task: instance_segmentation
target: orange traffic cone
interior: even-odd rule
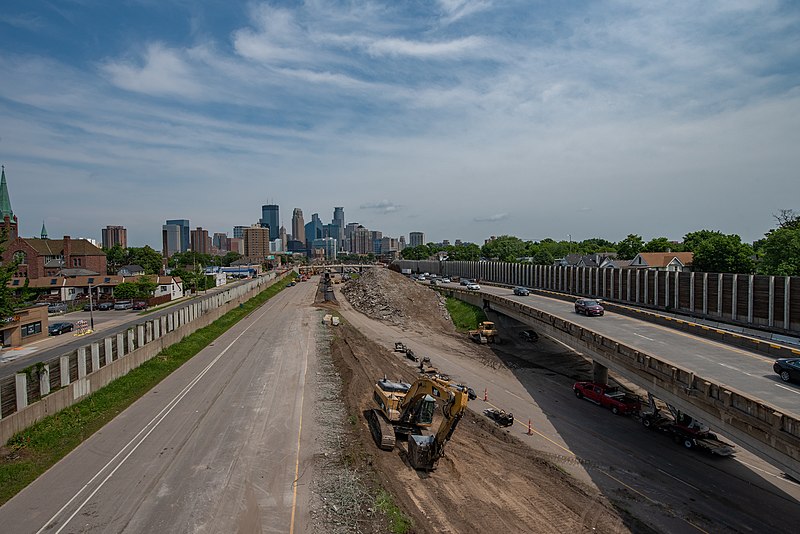
[[[527,435],[532,435],[532,428],[531,421],[529,418],[528,425]]]
[[[488,402],[488,388],[485,388],[484,395],[484,402]]]

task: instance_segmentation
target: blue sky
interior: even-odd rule
[[[278,203],[287,229],[294,206],[329,222],[334,206],[344,206],[346,218],[394,237],[422,230],[428,240],[459,239],[481,243],[490,235],[512,234],[529,240],[601,237],[616,241],[630,233],[679,239],[687,232],[706,228],[756,239],[775,224],[771,215],[781,209],[800,209],[800,9],[798,2],[731,0],[695,2],[586,1],[566,2],[496,0],[244,2],[216,0],[5,0],[0,6],[0,162],[5,164],[14,212],[20,217],[22,235],[38,235],[43,219],[51,236],[98,237],[107,224],[127,226],[130,244],[160,246],[160,228],[165,219],[190,218],[192,225],[230,233],[233,226],[256,222],[262,204]]]

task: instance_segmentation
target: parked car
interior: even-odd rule
[[[84,311],[88,311],[97,310],[99,304],[95,303],[90,304],[88,303],[84,305],[83,310]]]
[[[466,286],[466,288],[469,290],[473,290],[477,291],[481,289],[480,285],[476,283],[471,283]]]
[[[97,303],[96,308],[97,310],[104,311],[113,310],[114,308],[114,304],[110,302],[102,302],[98,304]]]
[[[148,306],[147,307],[147,302],[143,301],[138,301],[133,304],[132,309],[135,310],[146,310]]]
[[[539,335],[535,331],[531,329],[520,331],[519,336],[524,340],[530,342],[535,342],[539,340]]]
[[[443,283],[450,283],[451,281],[451,279],[447,277],[445,277],[441,279],[442,284]]]
[[[800,382],[800,358],[779,358],[774,362],[773,369],[780,377],[785,382],[793,381]]]
[[[515,287],[513,290],[514,295],[523,296],[528,296],[530,292],[527,288],[519,286],[520,287]]]
[[[575,312],[578,314],[583,314],[587,316],[600,316],[604,315],[604,309],[598,301],[593,299],[580,298],[575,303]]]
[[[74,327],[74,324],[69,322],[56,322],[48,325],[48,334],[52,336],[59,335],[64,333],[73,331]]]
[[[48,305],[48,313],[53,313],[66,312],[68,308],[66,303],[62,302],[57,302],[59,303],[52,303]]]
[[[133,308],[133,303],[130,301],[119,301],[114,304],[114,310],[128,310]]]

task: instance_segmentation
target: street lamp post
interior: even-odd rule
[[[93,310],[94,306],[92,296],[92,292],[93,286],[89,283],[88,289],[89,295],[90,317],[90,328],[93,332],[94,328]]]

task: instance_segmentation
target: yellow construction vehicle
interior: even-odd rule
[[[467,406],[469,394],[441,377],[431,376],[421,376],[412,384],[390,381],[385,378],[375,383],[373,397],[379,408],[367,411],[367,419],[373,437],[380,448],[386,450],[393,450],[398,436],[407,436],[409,463],[416,469],[429,471],[434,469],[438,461],[444,454],[445,445],[450,439]],[[435,434],[424,434],[423,430],[433,425],[437,398],[443,402],[442,420]]]
[[[499,334],[493,322],[489,321],[484,321],[478,324],[478,329],[469,331],[469,337],[475,342],[483,344],[499,342]]]

